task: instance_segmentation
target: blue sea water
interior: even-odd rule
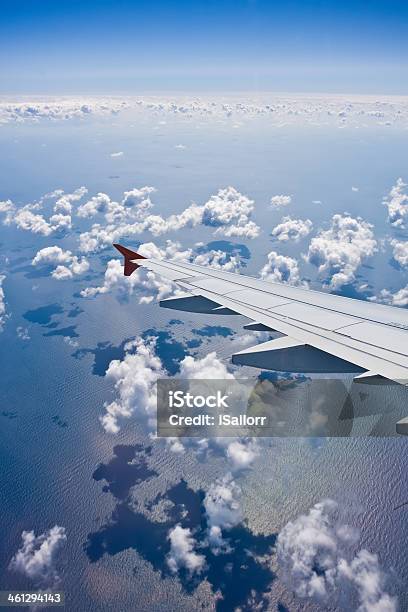
[[[243,320],[230,317],[211,320],[200,315],[176,316],[158,308],[157,304],[138,305],[136,296],[122,302],[110,293],[89,300],[78,296],[81,288],[101,284],[107,260],[115,256],[113,252],[92,257],[89,275],[61,283],[49,277],[49,270],[33,268],[30,263],[37,250],[54,243],[75,250],[77,234],[63,238],[41,237],[10,227],[0,226],[0,255],[8,317],[0,336],[1,392],[0,419],[0,589],[32,588],[30,580],[7,569],[11,558],[20,546],[23,529],[41,533],[55,524],[66,526],[67,538],[58,568],[69,611],[233,609],[244,605],[253,588],[259,605],[272,610],[313,610],[328,609],[295,598],[281,583],[274,568],[257,563],[253,558],[266,554],[282,527],[325,497],[341,501],[347,520],[361,530],[360,546],[378,554],[383,568],[390,574],[390,590],[398,595],[401,610],[407,609],[407,507],[395,508],[408,499],[406,472],[408,442],[403,438],[275,439],[266,442],[252,469],[237,478],[244,495],[245,522],[231,531],[232,553],[216,557],[208,547],[203,550],[208,568],[204,582],[170,574],[165,561],[169,548],[167,529],[184,520],[199,536],[204,534],[202,499],[210,483],[225,472],[225,456],[216,453],[204,459],[191,452],[177,456],[149,437],[142,423],[130,418],[115,437],[104,432],[100,422],[104,404],[115,397],[113,386],[104,376],[110,360],[123,358],[125,342],[137,336],[158,335],[158,351],[170,374],[176,373],[178,361],[191,352],[203,357],[211,347],[227,360],[230,337],[242,331]],[[291,215],[311,218],[316,228],[328,223],[333,213],[347,211],[374,224],[378,241],[390,234],[382,199],[405,169],[406,134],[393,128],[341,129],[313,126],[276,128],[256,119],[235,129],[224,122],[202,124],[171,117],[162,125],[155,117],[124,116],[109,120],[3,125],[0,131],[0,197],[24,205],[59,187],[69,191],[85,184],[91,195],[101,191],[118,198],[124,190],[151,184],[159,190],[154,195],[157,211],[164,215],[182,211],[192,201],[203,203],[220,188],[231,185],[256,200],[255,220],[265,231],[254,241],[235,240],[246,262],[246,273],[257,274],[271,249],[300,258],[309,241],[276,245],[268,234],[284,213],[269,210],[270,196],[282,193],[292,194]],[[388,245],[358,271],[373,295],[384,288],[396,291],[407,283],[405,274],[391,265]],[[214,244],[210,229],[197,228],[168,236],[188,247],[199,241]],[[316,289],[321,283],[314,267],[304,263],[305,275]],[[15,334],[17,326],[27,328],[30,340],[23,340]],[[123,157],[109,157],[112,151],[124,151]],[[223,596],[215,604],[214,591]],[[186,149],[174,149],[181,142]]]

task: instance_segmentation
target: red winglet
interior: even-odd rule
[[[146,259],[145,257],[119,244],[112,244],[124,257],[124,276],[130,276],[136,269],[140,267],[138,264],[133,262],[132,260],[137,259]]]

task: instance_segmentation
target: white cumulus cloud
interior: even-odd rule
[[[244,470],[250,467],[259,454],[259,448],[256,439],[240,440],[237,439],[230,442],[227,447],[226,453],[229,460],[234,471],[239,471]]]
[[[33,531],[22,531],[22,546],[13,557],[9,565],[9,569],[23,574],[38,583],[46,583],[58,581],[58,577],[56,566],[57,556],[63,544],[67,540],[65,528],[56,525],[37,537]]]
[[[16,329],[17,337],[22,340],[25,341],[26,341],[30,340],[30,336],[27,328],[21,327],[23,326],[18,326]]]
[[[288,523],[281,531],[277,539],[276,552],[280,571],[284,580],[299,598],[313,600],[322,604],[327,603],[334,604],[344,587],[355,588],[359,603],[358,612],[397,612],[397,599],[390,596],[385,589],[385,577],[380,567],[378,557],[364,549],[359,551],[351,560],[347,560],[347,549],[358,540],[358,531],[347,525],[340,523],[336,517],[338,510],[338,504],[332,500],[324,500],[311,508],[309,512]]]
[[[368,299],[371,301],[376,302],[402,307],[408,306],[408,285],[405,286],[394,293],[386,289],[382,289],[377,296],[370,296]]]
[[[186,356],[180,363],[180,377],[186,379],[211,380],[234,379],[234,375],[228,371],[226,367],[218,357],[215,350],[199,360],[190,356]]]
[[[118,395],[117,399],[109,403],[104,403],[106,412],[101,418],[101,422],[106,432],[116,434],[120,430],[119,419],[128,418],[136,412],[147,421],[150,428],[155,427],[156,397],[154,386],[158,378],[166,376],[160,359],[155,353],[155,338],[147,342],[141,338],[137,338],[125,347],[126,354],[123,360],[115,360],[111,361],[105,376],[109,380],[113,381],[115,389]]]
[[[404,267],[408,266],[408,241],[404,241],[404,242],[396,240],[391,240],[390,243],[393,248],[393,258],[400,266]]]
[[[271,234],[280,241],[285,241],[292,240],[296,242],[308,235],[312,229],[313,224],[311,220],[294,219],[289,216],[285,216],[279,224],[273,228]]]
[[[57,190],[53,193],[48,195],[50,198],[57,194],[58,198],[55,203],[54,208],[54,213],[65,213],[66,215],[70,215],[72,211],[72,203],[80,200],[88,191],[86,187],[82,186],[71,193],[64,193],[63,190]]]
[[[122,202],[114,202],[105,194],[99,194],[78,208],[78,215],[82,217],[92,217],[98,213],[103,213],[108,224],[104,226],[96,222],[90,229],[80,234],[80,250],[85,253],[94,252],[109,247],[123,237],[137,236],[149,231],[153,236],[160,236],[169,232],[174,232],[185,228],[194,227],[201,224],[213,229],[213,233],[228,236],[255,238],[260,234],[260,228],[250,218],[254,209],[254,202],[232,187],[221,189],[204,204],[200,205],[193,203],[178,214],[173,214],[166,218],[158,214],[147,213],[153,205],[150,199],[150,193],[155,190],[151,186],[125,192]]]
[[[301,285],[299,266],[297,261],[293,258],[279,254],[275,251],[271,251],[267,257],[267,262],[260,271],[260,275],[262,279],[272,282],[278,282],[287,283],[291,285]]]
[[[272,197],[271,196],[270,204],[272,208],[277,209],[284,207],[290,204],[292,200],[291,196],[289,195],[276,195]]]
[[[66,250],[64,251],[61,247],[55,246],[49,246],[51,247],[46,247],[37,252],[32,261],[32,266],[47,264],[56,265],[55,269],[51,273],[52,277],[58,280],[63,280],[70,279],[74,276],[83,274],[89,270],[89,262],[84,258],[79,258],[70,251]]]
[[[232,474],[228,473],[223,478],[212,484],[207,492],[204,500],[204,504],[207,520],[209,541],[212,548],[216,550],[221,550],[227,546],[222,533],[229,530],[244,520],[241,507],[241,490],[234,480]]]
[[[189,528],[184,528],[179,525],[177,525],[169,531],[168,536],[171,548],[167,558],[167,563],[170,570],[175,573],[184,567],[190,574],[202,572],[205,562],[205,556],[198,554],[195,550],[196,546],[196,542]]]
[[[355,218],[348,215],[335,214],[332,219],[331,227],[327,230],[323,230],[311,240],[306,258],[308,262],[318,267],[319,273],[327,276],[327,283],[332,289],[336,289],[355,280],[355,274],[360,265],[377,251],[377,243],[374,236],[372,225],[359,217]]]
[[[55,232],[65,231],[71,228],[72,224],[71,215],[57,212],[50,216],[48,220],[38,210],[41,205],[37,204],[28,204],[20,208],[18,208],[13,205],[5,210],[6,215],[3,221],[3,225],[15,225],[20,229],[45,236],[48,236]]]
[[[396,184],[391,189],[387,198],[384,199],[384,203],[388,209],[388,219],[391,225],[398,228],[405,229],[408,218],[408,195],[406,191],[407,184],[400,178],[398,178]]]

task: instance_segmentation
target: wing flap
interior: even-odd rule
[[[232,363],[239,365],[245,365],[269,370],[297,372],[298,373],[340,373],[361,372],[361,368],[351,363],[306,344],[296,339],[289,337],[283,337],[277,339],[265,342],[239,352],[232,356]]]

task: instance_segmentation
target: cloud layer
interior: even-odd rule
[[[261,119],[279,127],[290,124],[348,126],[364,128],[373,125],[387,127],[395,125],[403,129],[408,123],[408,115],[406,97],[394,97],[380,96],[376,98],[358,95],[292,95],[264,94],[253,97],[249,95],[209,96],[149,96],[137,97],[133,96],[113,97],[56,97],[33,101],[5,100],[0,101],[0,123],[80,120],[113,115],[126,111],[133,116],[143,114],[162,120],[169,116],[175,116],[188,121],[195,118],[205,121],[227,121],[236,123],[247,120]]]

